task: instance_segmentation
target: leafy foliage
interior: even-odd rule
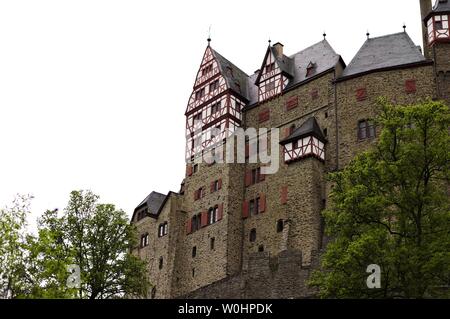
[[[57,210],[47,211],[38,219],[38,236],[26,235],[26,214],[29,210],[29,199],[20,198],[12,209],[0,211],[0,298],[107,298],[140,297],[145,296],[149,288],[145,263],[130,253],[130,249],[135,243],[136,237],[134,228],[129,222],[125,212],[116,209],[112,204],[98,204],[98,196],[89,191],[73,191],[70,196],[67,208],[61,213]],[[78,288],[69,288],[67,282],[70,275],[68,265],[79,265],[81,281]]]
[[[427,101],[417,105],[395,106],[382,99],[380,99],[381,111],[377,121],[382,131],[377,147],[358,156],[342,171],[331,174],[330,179],[334,186],[331,193],[332,207],[324,212],[327,233],[332,239],[322,258],[322,270],[314,273],[311,284],[319,288],[321,297],[354,298],[408,298],[449,297],[450,273],[450,215],[449,190],[450,114],[448,106],[439,102]],[[381,268],[381,289],[368,289],[366,285],[366,266],[377,263]]]

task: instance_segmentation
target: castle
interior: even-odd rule
[[[318,267],[318,257],[327,243],[321,211],[326,207],[330,186],[326,179],[327,173],[343,169],[356,154],[375,144],[380,130],[372,121],[376,114],[375,102],[380,95],[400,104],[414,103],[425,98],[443,99],[450,104],[450,35],[449,31],[450,1],[446,0],[420,0],[424,47],[423,53],[405,32],[367,39],[348,66],[325,39],[291,56],[285,55],[282,43],[269,44],[261,68],[252,75],[248,75],[213,49],[208,42],[186,111],[186,175],[178,193],[160,194],[154,191],[136,207],[132,219],[139,233],[139,245],[132,252],[148,262],[149,277],[153,286],[149,298],[309,298],[316,293],[305,285],[311,271]],[[263,137],[269,141],[249,136],[245,139],[244,163],[205,162],[203,157],[215,158],[225,144],[229,144],[238,128],[278,128]],[[251,161],[260,149],[277,155],[279,167],[276,173],[268,175],[260,161]],[[279,143],[273,144],[272,134],[279,134]]]

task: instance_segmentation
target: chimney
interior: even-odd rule
[[[430,0],[420,0],[421,17],[421,21],[422,29],[424,54],[427,59],[431,59],[431,55],[430,50],[428,44],[428,33],[427,29],[426,22],[424,22],[424,18],[432,11],[432,1]]]
[[[283,55],[283,45],[279,42],[277,42],[277,43],[273,45],[274,50],[275,48],[275,52],[277,56],[278,57],[282,57]]]

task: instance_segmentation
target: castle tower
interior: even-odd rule
[[[432,5],[431,0],[420,0],[421,17],[422,21],[422,26],[423,46],[424,54],[427,59],[431,59],[431,55],[428,44],[428,34],[427,27],[424,21],[424,20],[428,14],[432,11]]]
[[[186,111],[186,175],[184,186],[185,229],[180,237],[177,258],[178,262],[174,272],[175,284],[175,295],[185,294],[237,273],[241,267],[242,223],[240,214],[235,213],[241,208],[243,187],[242,164],[224,164],[226,141],[242,123],[242,108],[248,104],[248,75],[222,56],[212,48],[209,40],[198,71]]]
[[[435,63],[435,72],[438,97],[445,100],[450,104],[450,30],[449,26],[450,14],[450,0],[436,0],[435,5],[431,8],[428,7],[431,1],[421,0],[421,4],[422,14],[425,14],[423,18],[424,25],[426,26],[426,41],[425,43],[427,47],[426,52],[428,51]],[[427,14],[424,10],[429,10]]]

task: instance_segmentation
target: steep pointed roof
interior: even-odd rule
[[[212,48],[211,49],[217,61],[222,74],[227,82],[228,87],[249,101],[250,99],[248,92],[248,75],[234,64],[220,54]]]
[[[368,39],[363,45],[359,51],[350,63],[345,69],[341,77],[342,78],[353,76],[371,71],[426,61],[426,60],[419,48],[414,43],[406,32],[399,33]]]
[[[341,61],[345,68],[345,64],[340,56],[336,53],[327,40],[323,40],[289,57],[294,61],[295,68],[294,69],[294,79],[288,84],[287,89],[309,79],[307,75],[307,67],[312,61],[315,65],[315,70],[314,75],[324,72],[333,68]]]
[[[299,128],[295,129],[293,133],[288,137],[280,142],[281,146],[286,144],[300,139],[301,138],[309,136],[313,136],[319,139],[321,141],[325,143],[326,139],[315,117],[311,117],[303,123]]]

